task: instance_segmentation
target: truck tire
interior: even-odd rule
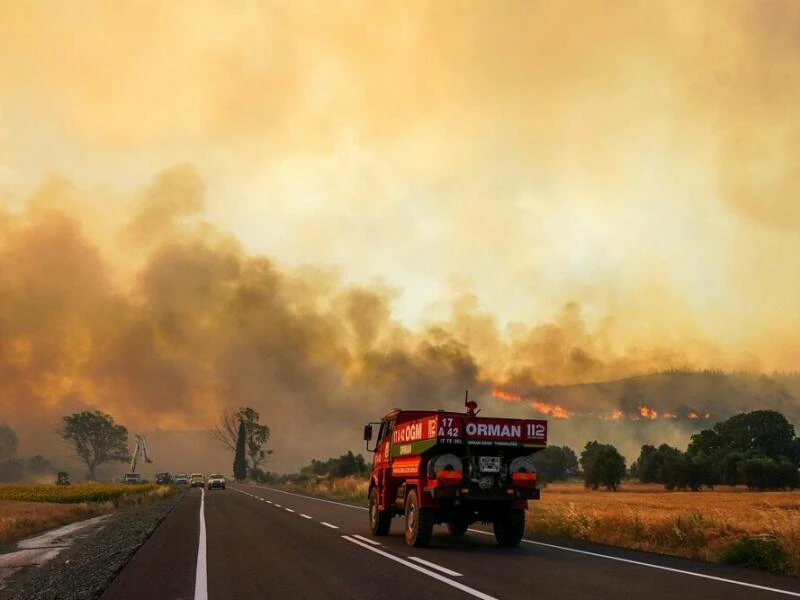
[[[377,489],[373,487],[370,491],[369,498],[369,516],[370,528],[373,534],[377,536],[386,536],[390,529],[392,517],[390,511],[382,511],[378,509],[378,498]]]
[[[517,546],[521,541],[524,534],[525,526],[525,511],[522,509],[512,509],[498,516],[494,521],[493,525],[494,533],[497,543],[501,546]]]
[[[429,509],[421,508],[416,490],[411,490],[408,494],[405,509],[405,538],[408,545],[415,547],[428,547],[433,530],[433,516]]]
[[[464,519],[455,519],[447,522],[447,526],[449,534],[453,536],[461,536],[465,534],[470,524]]]

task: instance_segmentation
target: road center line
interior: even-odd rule
[[[342,538],[348,541],[403,565],[409,568],[422,573],[445,584],[460,590],[474,597],[480,598],[482,600],[498,600],[497,598],[443,576],[438,573],[431,571],[411,562],[410,562],[348,536],[342,536]]]
[[[307,519],[312,519],[312,517],[306,514],[300,514],[301,517]]]
[[[410,556],[409,559],[437,570],[451,576],[457,577],[461,577],[462,574],[439,565],[435,563],[430,562],[414,556]]]
[[[339,529],[339,527],[326,522],[321,522],[321,524],[327,527],[334,529]]]
[[[289,508],[285,508],[286,511],[292,513],[296,512],[293,509]]]
[[[276,503],[276,504],[273,505],[278,508],[282,508],[282,505]]]
[[[379,546],[382,545],[378,541],[367,538],[357,534],[353,534],[352,537],[375,546]]]
[[[716,576],[639,561],[588,551],[531,540],[523,539],[522,542],[529,544],[605,559],[675,573],[746,587],[795,597],[800,597],[800,593],[778,588],[774,588]],[[493,533],[469,528],[469,531],[485,535],[493,535]]]
[[[207,557],[206,534],[206,528],[204,512],[204,501],[205,491],[201,488],[201,499],[199,513],[199,537],[194,596],[194,600],[208,600],[207,579]]]

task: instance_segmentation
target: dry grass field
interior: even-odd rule
[[[531,532],[565,536],[595,542],[712,561],[716,560],[727,546],[744,538],[759,537],[775,539],[785,548],[793,564],[793,573],[800,574],[800,492],[749,492],[744,489],[724,488],[699,492],[668,492],[660,485],[624,484],[618,492],[588,491],[579,483],[554,483],[542,490],[542,500],[531,503],[532,508],[528,516],[528,527]]]
[[[0,500],[0,544],[12,543],[44,531],[109,512],[114,509],[101,504],[65,504]]]
[[[750,492],[743,488],[720,488],[698,492],[668,492],[660,485],[624,483],[617,492],[586,490],[582,483],[553,483],[542,489],[542,500],[530,502],[527,527],[530,533],[546,534],[709,561],[718,561],[724,550],[742,539],[756,537],[777,541],[785,550],[790,564],[786,565],[785,571],[800,575],[800,492]],[[299,483],[283,485],[284,489],[366,503],[367,482],[357,478],[317,478]]]
[[[153,485],[82,484],[69,486],[0,485],[0,544],[12,543],[44,531],[64,525],[135,505],[140,505],[157,501],[175,492],[175,488]]]

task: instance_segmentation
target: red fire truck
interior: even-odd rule
[[[540,496],[532,454],[547,446],[547,421],[538,420],[479,417],[475,401],[465,401],[466,413],[394,409],[380,421],[367,424],[363,431],[368,450],[374,453],[369,492],[369,523],[374,536],[385,536],[389,533],[392,516],[404,516],[406,542],[411,546],[422,547],[429,545],[434,524],[445,523],[451,535],[463,535],[474,522],[492,523],[497,543],[503,546],[518,546],[524,533],[528,500],[538,500]],[[377,438],[372,448],[373,426],[378,426]]]

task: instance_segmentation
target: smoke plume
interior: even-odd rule
[[[328,3],[132,2],[122,6],[89,0],[58,4],[4,3],[0,8],[0,419],[18,431],[24,452],[53,454],[53,429],[63,413],[100,407],[134,431],[206,431],[224,407],[254,406],[273,430],[274,468],[293,468],[310,458],[358,448],[359,425],[394,406],[459,407],[466,387],[492,412],[549,414],[555,423],[585,421],[580,433],[626,439],[648,427],[690,428],[757,403],[797,413],[794,388],[766,391],[749,380],[736,383],[753,393],[724,404],[704,383],[664,393],[619,386],[609,393],[560,386],[608,381],[672,369],[709,369],[763,373],[797,370],[800,359],[800,179],[800,5],[787,1],[617,2],[595,6],[571,2],[332,2]],[[185,436],[173,447],[193,448]]]

